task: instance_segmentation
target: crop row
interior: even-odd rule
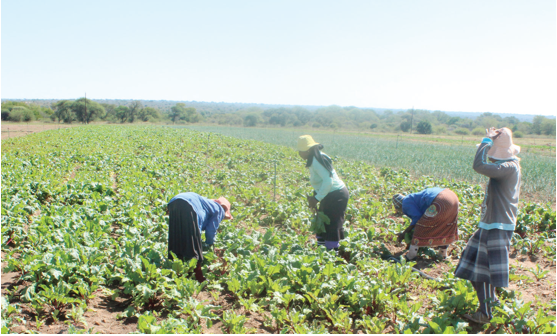
[[[348,159],[364,161],[378,167],[403,168],[418,176],[427,175],[436,178],[444,178],[462,180],[475,184],[482,182],[486,179],[472,170],[472,159],[476,150],[475,146],[455,144],[451,145],[398,140],[393,138],[389,139],[384,139],[373,137],[324,133],[314,134],[315,139],[325,145],[324,151],[333,156],[338,156]],[[555,175],[556,167],[555,158],[525,152],[520,154],[523,177],[521,191],[523,196],[554,203],[556,183]],[[292,131],[286,131],[278,129],[262,129],[231,127],[207,126],[186,126],[191,129],[207,132],[212,132],[244,139],[251,139],[294,148],[299,133]]]

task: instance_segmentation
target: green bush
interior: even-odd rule
[[[513,133],[513,137],[518,138],[523,138],[524,136],[524,135],[521,131],[517,131]]]
[[[404,132],[408,132],[410,130],[411,126],[410,122],[406,121],[405,121],[400,124],[400,129]]]
[[[35,120],[35,115],[33,111],[27,110],[22,113],[23,121],[26,122],[32,121]]]
[[[432,128],[431,123],[430,123],[427,121],[420,121],[417,126],[417,129],[418,133],[423,134],[431,134],[432,132]]]
[[[439,125],[434,127],[434,133],[437,134],[446,134],[447,132],[447,128],[443,125]]]
[[[12,111],[11,113],[10,111],[9,117],[8,117],[10,121],[18,122],[22,121],[23,117],[23,113],[20,111]]]
[[[480,127],[477,127],[472,130],[472,134],[475,135],[479,135],[477,136],[484,135],[485,135],[486,130]]]
[[[468,129],[461,127],[454,130],[454,133],[461,135],[469,135],[470,133],[470,131]]]

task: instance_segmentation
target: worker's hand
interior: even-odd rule
[[[397,243],[400,243],[398,244],[402,243],[403,239],[404,241],[405,236],[405,232],[403,231],[404,232],[400,232],[397,236]]]
[[[212,249],[213,247],[213,245],[208,245],[207,243],[203,242],[202,245],[202,249],[205,253],[206,252]]]
[[[489,139],[495,140],[501,133],[501,131],[497,129],[494,128],[496,127],[492,127],[488,129],[486,129],[486,137],[491,138]]]
[[[309,208],[317,210],[317,206],[318,200],[313,196],[308,196],[307,199]]]

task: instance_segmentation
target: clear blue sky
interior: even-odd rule
[[[451,111],[557,114],[557,13],[555,0],[458,0],[270,1],[172,1],[166,0],[56,1],[2,0],[1,8],[1,98],[75,99],[84,95],[93,99],[154,99],[306,105],[332,105],[387,108],[415,108]]]

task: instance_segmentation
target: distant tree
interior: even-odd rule
[[[77,120],[86,124],[96,119],[96,117],[105,115],[105,110],[100,104],[89,99],[84,98],[80,98],[71,103],[70,108],[76,114]]]
[[[160,114],[158,110],[152,107],[144,107],[139,113],[138,118],[143,121],[156,120],[160,119]]]
[[[541,132],[546,135],[551,135],[555,136],[556,134],[556,119],[552,118],[545,118],[542,122],[540,128],[541,128]]]
[[[476,124],[483,128],[498,127],[499,121],[494,117],[490,115],[492,114],[487,112],[482,115],[482,117],[478,117],[476,121]],[[486,114],[490,114],[489,116]]]
[[[445,134],[447,133],[447,129],[445,125],[441,124],[433,127],[433,132],[436,134]]]
[[[201,116],[197,111],[196,109],[192,107],[187,107],[189,108],[185,108],[184,113],[185,111],[185,119],[187,122],[194,123],[198,122],[201,120]]]
[[[170,117],[170,118],[174,123],[180,120],[186,119],[185,118],[186,114],[185,110],[186,108],[184,103],[177,103],[176,105],[171,108]]]
[[[296,116],[298,121],[303,125],[304,125],[311,121],[312,115],[307,109],[300,107],[293,107],[292,109],[292,113]]]
[[[114,118],[115,118],[115,113],[116,105],[114,104],[101,103],[101,105],[105,110],[105,115],[103,116],[98,116],[103,120],[108,120]]]
[[[520,121],[519,119],[513,116],[509,117],[505,117],[503,120],[504,123],[508,125],[517,125]]]
[[[457,117],[451,117],[447,122],[448,125],[451,125],[455,124],[461,120],[461,118],[456,116]]]
[[[532,124],[532,133],[540,135],[542,132],[542,124],[546,118],[544,116],[538,115],[534,117]]]
[[[2,120],[7,121],[30,121],[50,116],[54,112],[49,108],[36,103],[28,104],[23,102],[13,101],[5,101],[1,103],[2,115]]]
[[[430,122],[426,121],[420,121],[417,126],[416,129],[418,133],[423,134],[431,134],[432,132],[432,126]]]
[[[379,117],[382,119],[386,119],[390,118],[393,114],[393,111],[391,110],[385,110]]]
[[[126,118],[126,121],[129,122],[134,122],[140,112],[143,108],[143,106],[141,102],[137,101],[131,101],[133,102],[129,105],[128,114]]]
[[[378,127],[379,126],[375,123],[374,123],[370,125],[370,129],[374,129]]]
[[[72,109],[72,101],[68,100],[60,100],[53,104],[52,107],[54,109],[54,113],[50,117],[53,121],[58,119],[58,122],[71,123],[77,119],[74,112]]]
[[[22,121],[27,122],[31,121],[35,119],[35,115],[34,114],[29,108],[22,106],[13,106],[10,112],[9,119],[11,121],[19,122]]]
[[[449,115],[444,112],[440,111],[434,111],[432,114],[437,120],[440,123],[446,124],[451,118]]]
[[[3,121],[7,121],[9,118],[10,114],[10,110],[6,108],[2,107],[1,112],[1,120]]]
[[[523,121],[516,125],[516,130],[520,131],[524,134],[531,134],[532,132],[532,123],[525,121]],[[513,127],[513,132],[515,131]]]
[[[485,134],[485,128],[479,127],[472,129],[472,134],[475,135],[480,136]]]
[[[117,119],[122,123],[124,123],[126,120],[129,114],[129,107],[120,105],[114,110],[114,114]]]
[[[201,116],[194,107],[190,107],[186,108],[185,103],[178,103],[171,108],[170,118],[174,123],[181,120],[193,123],[201,121]]]
[[[456,124],[457,126],[464,127],[470,129],[472,129],[474,126],[474,120],[473,120],[469,118],[462,118],[464,119],[460,119]]]
[[[411,124],[409,121],[403,121],[400,125],[400,129],[404,132],[408,132],[410,130]]]
[[[250,114],[244,117],[244,126],[249,127],[253,127],[257,125],[258,120],[258,116],[254,114]]]

